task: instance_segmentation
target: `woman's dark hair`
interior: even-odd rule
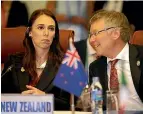
[[[42,15],[46,15],[52,18],[55,22],[55,38],[53,38],[53,41],[50,47],[48,55],[48,60],[53,61],[53,65],[58,69],[58,67],[60,64],[63,58],[63,51],[60,45],[59,40],[59,32],[58,23],[53,13],[46,9],[39,9],[35,11],[34,11],[31,16],[28,24],[28,27],[25,34],[25,39],[23,40],[23,44],[25,48],[25,55],[23,59],[23,65],[26,71],[31,75],[33,79],[35,79],[37,75],[36,70],[36,65],[35,60],[36,62],[35,50],[34,45],[33,45],[31,37],[29,35],[30,30],[31,32],[32,26],[33,24],[38,17]]]

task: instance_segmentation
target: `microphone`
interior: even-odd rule
[[[14,66],[13,64],[11,65],[7,68],[7,69],[1,76],[2,79],[4,75],[11,71]]]

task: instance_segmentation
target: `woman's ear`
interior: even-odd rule
[[[30,37],[32,37],[32,33],[30,27],[27,27],[26,32],[26,34]]]
[[[30,30],[29,35],[29,37],[32,37],[32,32]]]

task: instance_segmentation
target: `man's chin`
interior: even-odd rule
[[[98,57],[102,56],[100,52],[99,54],[97,51],[97,55]]]
[[[100,56],[98,57],[103,56],[101,52],[101,51],[96,48],[96,52],[97,56]]]

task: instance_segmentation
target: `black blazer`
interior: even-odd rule
[[[82,40],[74,43],[75,46],[81,59],[84,66],[85,66],[86,58],[86,56],[87,52],[86,54],[87,48],[87,38],[86,40]]]
[[[129,57],[131,73],[133,80],[134,85],[137,92],[142,102],[143,102],[143,93],[142,89],[143,85],[143,46],[141,46],[129,45]],[[102,56],[103,57],[101,57],[97,60],[91,63],[90,66],[89,70],[90,82],[91,84],[92,78],[92,77],[99,76],[100,78],[100,82],[103,88],[103,100],[104,104],[103,105],[103,109],[105,109],[106,105],[106,91],[108,88],[108,84],[107,67],[107,58]],[[138,67],[137,65],[137,61],[140,61],[140,65]]]
[[[9,66],[13,64],[14,66],[11,71],[7,73],[2,77],[1,82],[1,92],[4,93],[20,93],[25,90],[27,90],[26,86],[31,80],[31,76],[26,72],[21,70],[22,66],[22,64],[23,54],[15,54],[17,55],[12,55],[10,56],[8,61],[5,63],[5,67],[3,71],[3,74]],[[56,75],[58,69],[56,69],[53,65],[51,60],[48,60],[46,66],[43,71],[40,79],[36,87],[37,88],[47,93],[55,94],[54,95],[55,110],[69,110],[70,108],[70,94],[66,92],[65,91],[58,88],[53,85],[53,81]]]

